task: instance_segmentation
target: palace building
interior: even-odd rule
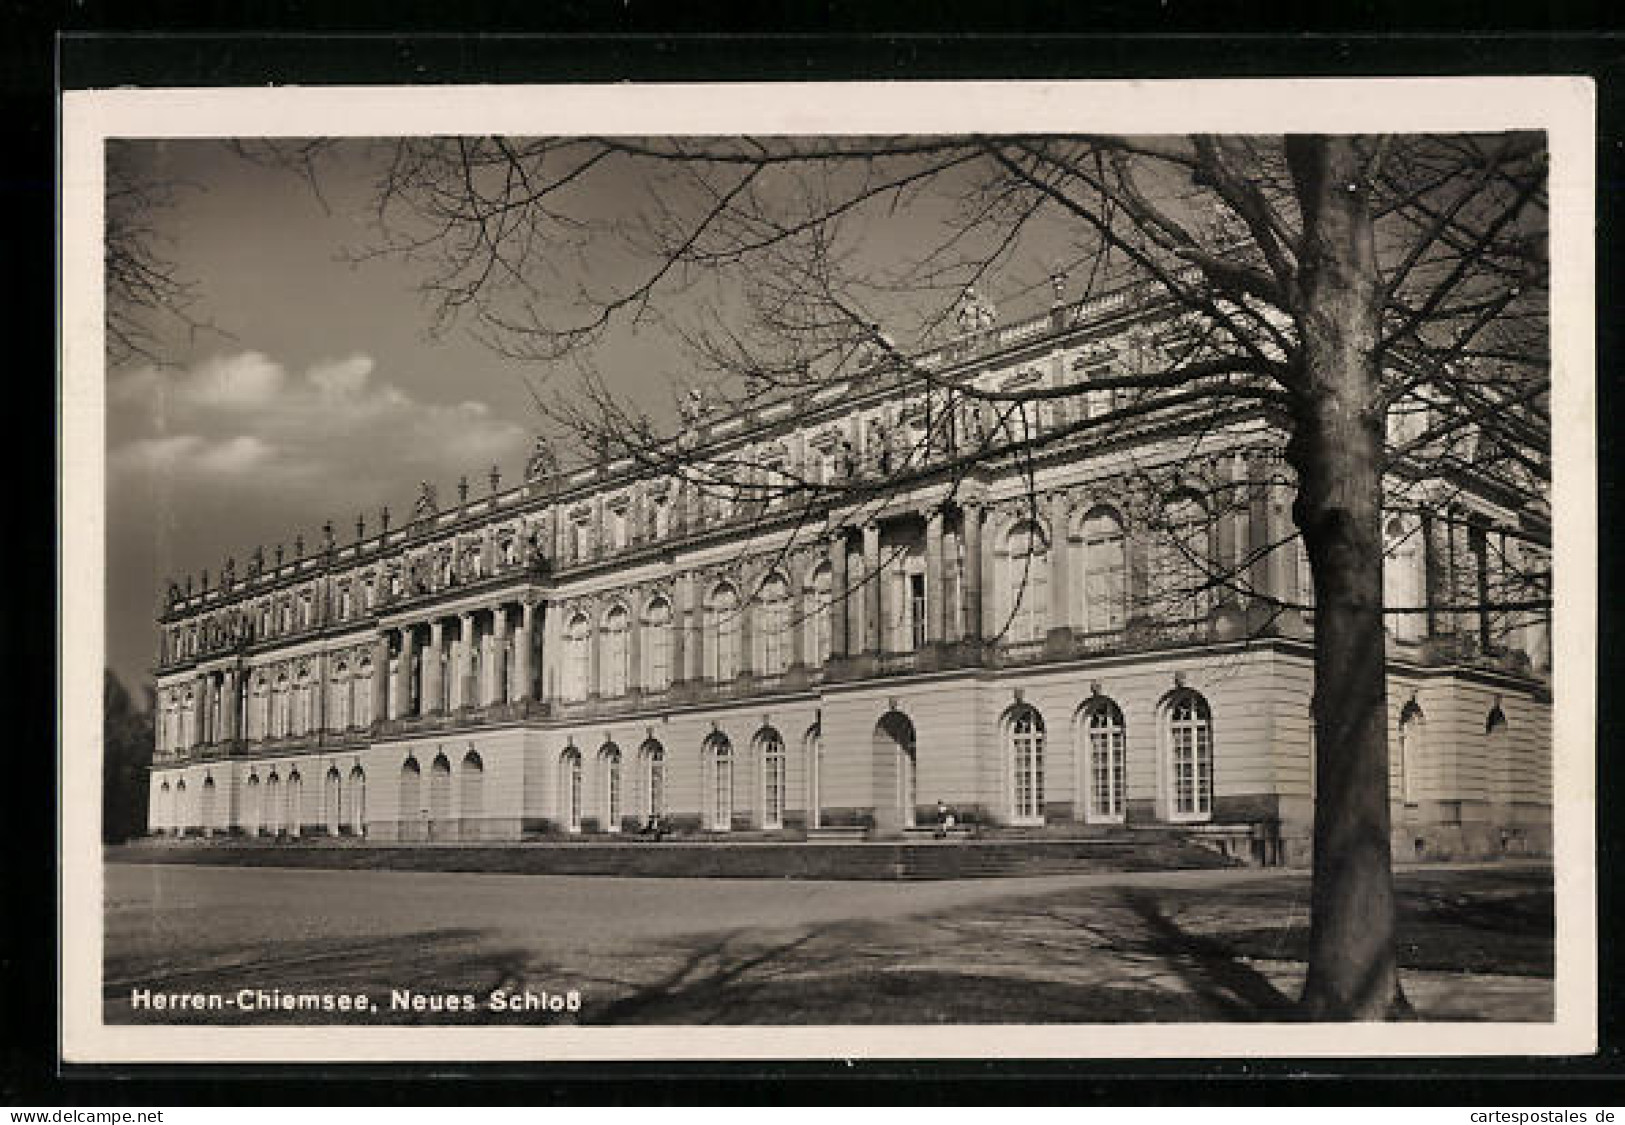
[[[410,518],[322,540],[170,587],[162,603],[150,812],[153,833],[240,837],[362,837],[382,841],[501,841],[636,833],[652,814],[680,837],[802,840],[841,835],[894,836],[934,821],[939,800],[980,831],[1017,836],[1180,832],[1257,863],[1306,861],[1312,802],[1312,585],[1291,519],[1292,477],[1270,408],[1243,398],[1139,410],[1107,427],[1084,424],[1125,404],[1121,389],[996,402],[965,400],[953,388],[1043,389],[1166,365],[1194,340],[1192,323],[1159,307],[1143,286],[1067,303],[1009,325],[968,294],[959,336],[892,375],[882,358],[854,378],[727,415],[692,401],[671,461],[602,458],[564,471],[541,442],[518,485],[459,486],[454,503],[425,482]],[[1550,625],[1545,611],[1498,609],[1549,595],[1549,513],[1543,493],[1454,462],[1429,463],[1425,450],[1395,467],[1385,572],[1388,630],[1391,785],[1396,854],[1404,859],[1550,849]],[[1392,424],[1425,435],[1426,411]]]

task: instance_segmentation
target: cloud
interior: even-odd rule
[[[243,506],[279,509],[296,504],[316,507],[312,515],[374,506],[382,494],[400,493],[421,477],[451,482],[463,473],[480,480],[490,465],[519,459],[530,440],[524,428],[497,415],[488,404],[470,398],[454,403],[424,402],[395,384],[375,377],[375,360],[363,353],[319,361],[297,374],[264,352],[248,351],[215,357],[179,373],[144,368],[118,377],[108,391],[112,468],[168,495],[213,500],[212,490],[227,490]]]

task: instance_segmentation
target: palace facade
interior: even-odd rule
[[[915,359],[910,378],[873,373],[723,417],[693,403],[672,463],[605,460],[562,472],[541,443],[518,486],[490,485],[443,505],[427,483],[409,519],[294,548],[170,588],[160,610],[157,733],[150,783],[153,833],[231,836],[354,836],[387,841],[502,840],[636,832],[653,815],[678,834],[794,840],[841,834],[894,835],[933,821],[938,801],[989,831],[1019,834],[1187,832],[1257,862],[1304,862],[1309,847],[1312,793],[1312,587],[1290,516],[1292,482],[1277,421],[1246,399],[1146,410],[1108,427],[1087,424],[1124,404],[1118,389],[1000,406],[955,399],[953,387],[1049,388],[1164,364],[1192,341],[1192,327],[1132,288],[1003,327],[973,298],[956,341]],[[1385,583],[1391,616],[1388,640],[1392,804],[1398,856],[1450,856],[1548,850],[1550,843],[1549,623],[1545,612],[1495,608],[1549,594],[1545,499],[1464,467],[1428,466],[1426,452],[1396,468]]]

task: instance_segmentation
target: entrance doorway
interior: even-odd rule
[[[879,830],[897,830],[914,826],[916,807],[918,803],[916,738],[914,725],[907,716],[897,711],[889,711],[875,726],[873,741],[875,827]]]

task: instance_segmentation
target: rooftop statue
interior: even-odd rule
[[[557,460],[546,438],[537,435],[532,452],[526,464],[525,476],[527,480],[536,480],[556,473],[558,466]]]
[[[419,520],[431,517],[438,512],[437,492],[434,485],[426,479],[420,482],[420,492],[414,507],[414,519]]]

